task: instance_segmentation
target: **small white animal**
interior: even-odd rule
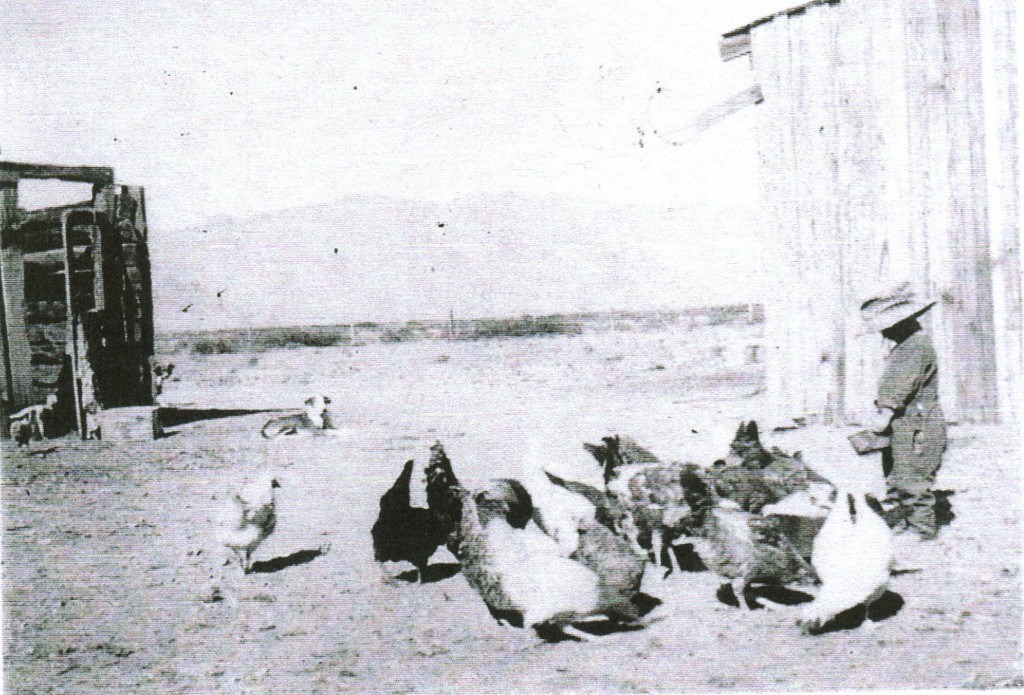
[[[276,505],[274,489],[281,487],[276,478],[269,474],[264,474],[234,493],[224,509],[220,524],[221,542],[233,551],[246,575],[250,569],[250,558],[253,551],[274,531],[276,524]]]
[[[876,510],[877,502],[862,491],[854,492],[847,488],[839,488],[835,503],[813,543],[812,564],[822,584],[814,600],[803,608],[798,624],[805,633],[816,634],[832,619],[842,612],[861,605],[867,607],[885,593],[894,556],[894,541],[889,527]]]
[[[27,407],[10,416],[9,420],[10,426],[9,435],[21,446],[25,446],[32,440],[46,440],[44,424],[44,418],[49,417],[56,405],[58,400],[56,395],[49,394],[44,404],[38,404]]]
[[[327,406],[332,402],[327,396],[315,395],[304,402],[305,407],[303,412],[273,418],[266,423],[261,430],[261,436],[270,439],[282,436],[295,434],[303,430],[321,430],[325,428],[325,417]]]

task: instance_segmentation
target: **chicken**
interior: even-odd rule
[[[638,528],[640,545],[650,549],[655,563],[660,564],[664,555],[668,573],[676,569],[676,558],[672,548],[681,537],[686,535],[690,520],[695,512],[693,502],[703,499],[690,488],[694,483],[703,491],[703,471],[694,463],[674,463],[670,464],[648,465],[634,472],[628,480],[620,499],[631,512]],[[614,494],[620,490],[613,483],[610,488]]]
[[[465,490],[455,475],[450,462],[440,442],[436,442],[431,448],[431,457],[425,471],[426,481],[426,494],[428,507],[435,519],[440,531],[445,534],[445,542],[449,551],[458,558],[461,528],[462,500]]]
[[[657,457],[630,438],[615,435],[602,438],[603,445],[584,443],[584,447],[598,462],[601,466],[606,486],[615,478],[621,475],[620,469],[625,466],[661,463]]]
[[[822,583],[814,600],[803,608],[798,624],[805,633],[814,634],[822,632],[830,621],[842,612],[864,606],[866,618],[870,621],[866,608],[885,593],[894,556],[894,543],[891,531],[881,516],[877,501],[861,490],[844,488],[837,493],[837,499],[817,536],[814,540],[811,561]]]
[[[492,503],[483,496],[471,494],[462,490],[461,494],[461,559],[464,577],[480,595],[491,612],[500,622],[505,621],[540,630],[551,627],[564,634],[583,639],[593,639],[593,635],[579,630],[572,624],[603,616],[617,622],[637,623],[640,617],[628,590],[609,584],[596,572],[581,562],[561,556],[558,546],[552,539],[536,529],[513,529],[499,509],[492,508]]]
[[[809,561],[812,554],[813,542],[828,515],[831,508],[829,497],[834,494],[834,489],[831,485],[814,483],[805,490],[797,490],[778,502],[764,506],[760,514],[778,520],[780,527],[800,555]]]
[[[527,484],[535,502],[533,519],[538,527],[554,539],[558,546],[560,555],[580,562],[597,574],[605,586],[619,588],[625,600],[630,600],[639,590],[645,566],[643,553],[597,520],[598,510],[584,495],[566,489],[567,482],[549,473],[543,468],[535,451],[531,451],[531,459],[525,467]]]
[[[410,482],[414,464],[414,460],[409,460],[392,486],[380,499],[380,511],[371,531],[375,561],[380,562],[411,562],[416,568],[421,583],[430,558],[439,546],[445,543],[447,536],[435,516],[429,509],[410,506]]]
[[[628,540],[636,550],[643,553],[643,547],[638,543],[639,532],[628,509],[613,495],[585,483],[563,479],[547,471],[543,471],[551,483],[569,492],[582,497],[594,506],[594,516],[595,520],[619,536]]]
[[[466,491],[454,473],[450,460],[439,441],[431,447],[431,458],[425,472],[427,503],[439,532],[443,534],[448,550],[458,558],[460,553],[462,499]],[[500,514],[514,528],[521,529],[529,523],[533,514],[533,507],[529,492],[519,481],[511,479],[497,479],[489,481],[486,487],[476,491],[487,499],[489,513]]]
[[[772,459],[771,453],[766,450],[760,442],[758,425],[755,420],[747,422],[741,422],[730,445],[730,451],[725,462],[729,465],[740,465],[752,469],[763,469],[771,463]]]
[[[602,438],[603,445],[584,444],[584,447],[601,463],[607,491],[625,511],[636,531],[636,542],[640,547],[650,550],[653,562],[660,565],[664,556],[669,574],[675,570],[674,543],[684,534],[685,520],[693,512],[686,500],[687,492],[681,481],[684,476],[701,476],[699,466],[691,463],[663,463],[649,451],[630,439],[614,436]]]
[[[606,527],[593,519],[582,519],[578,526],[576,548],[569,556],[571,560],[576,560],[597,574],[608,596],[617,595],[622,602],[630,602],[639,592],[645,568],[645,560],[643,554],[639,553],[624,539],[616,535]]]
[[[268,474],[264,474],[234,493],[223,511],[220,523],[220,537],[223,544],[234,552],[244,573],[250,573],[250,559],[253,552],[275,529],[277,517],[274,490],[280,487],[277,479]]]
[[[751,607],[757,603],[747,594],[753,584],[788,584],[794,582],[812,582],[815,577],[813,569],[801,556],[787,536],[782,525],[777,518],[758,515],[724,504],[716,504],[705,515],[692,540],[696,552],[705,565],[713,572],[729,580],[731,588],[741,606]]]
[[[485,487],[474,491],[478,498],[487,500],[490,513],[501,514],[513,528],[520,529],[525,528],[534,516],[534,509],[530,492],[520,481],[513,479],[492,479]]]
[[[780,517],[758,515],[741,509],[733,501],[718,499],[709,485],[696,472],[682,475],[682,483],[687,492],[687,503],[694,513],[685,520],[686,530],[697,554],[708,569],[729,580],[731,588],[741,606],[752,607],[748,589],[754,584],[786,584],[798,581],[813,581],[815,572],[796,549],[786,533],[786,525]]]
[[[805,465],[799,454],[789,456],[777,448],[767,451],[760,442],[757,422],[752,421],[740,424],[727,456],[715,462],[706,472],[707,479],[712,482],[716,492],[719,496],[735,501],[745,511],[759,513],[765,505],[776,503],[797,490],[804,490],[813,484],[830,484],[827,480]]]

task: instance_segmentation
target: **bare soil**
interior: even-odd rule
[[[428,583],[406,582],[408,566],[374,564],[369,533],[380,497],[408,458],[425,459],[434,440],[444,441],[458,474],[470,485],[492,476],[517,474],[530,437],[549,437],[552,450],[571,452],[609,432],[628,433],[666,458],[702,460],[742,418],[763,417],[762,371],[742,358],[751,328],[724,326],[710,329],[450,342],[424,341],[336,348],[304,348],[245,355],[172,355],[179,381],[165,384],[165,402],[188,408],[255,409],[297,406],[311,392],[332,396],[339,436],[306,436],[268,443],[258,435],[267,414],[211,418],[182,423],[156,441],[121,444],[67,438],[17,450],[3,442],[3,683],[7,693],[406,692],[631,692],[893,688],[1021,687],[1021,483],[1016,431],[1006,426],[954,425],[938,487],[952,490],[955,518],[934,543],[900,543],[900,568],[889,587],[904,600],[903,609],[874,628],[801,636],[791,611],[740,611],[715,599],[720,580],[705,572],[645,577],[645,590],[663,600],[658,620],[642,630],[615,634],[598,643],[544,642],[531,632],[499,627],[443,549],[434,556]],[[266,467],[280,478],[278,531],[256,551],[257,572],[243,576],[217,545],[214,518],[233,482]],[[767,439],[791,450],[799,442],[813,465],[836,467],[845,433],[824,428],[818,450],[798,434]],[[568,453],[550,467],[593,477],[576,456]],[[220,587],[225,600],[211,601],[213,585]]]

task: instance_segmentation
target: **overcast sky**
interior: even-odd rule
[[[377,193],[437,201],[475,192],[564,193],[609,200],[680,203],[692,198],[729,197],[752,186],[752,118],[741,114],[711,129],[693,145],[673,147],[667,140],[698,113],[752,83],[746,60],[722,64],[716,51],[719,34],[777,8],[778,2],[746,0],[727,3],[596,0],[564,2],[452,0],[433,2],[253,0],[243,2],[26,0],[2,3],[0,62],[5,117],[0,139],[3,159],[114,166],[119,180],[147,186],[155,225],[175,227],[222,213],[241,214],[329,200],[352,193]]]
[[[785,5],[774,0],[738,0],[726,3],[691,2],[464,0],[417,2],[408,0],[189,2],[166,0],[21,0],[0,6],[0,97],[5,105],[0,154],[4,160],[113,166],[119,182],[146,186],[150,228],[156,233],[201,223],[219,214],[241,216],[367,194],[439,202],[481,194],[582,197],[610,203],[670,207],[699,202],[712,212],[718,208],[753,207],[757,197],[754,108],[746,108],[679,146],[672,144],[699,113],[754,83],[746,60],[721,63],[717,45],[720,34]],[[23,204],[46,197],[30,185],[22,185]]]

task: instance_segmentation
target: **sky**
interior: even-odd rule
[[[145,185],[151,234],[169,233],[224,216],[239,218],[359,196],[378,196],[440,203],[482,195],[578,198],[615,206],[632,205],[653,210],[694,205],[707,212],[708,229],[683,231],[676,253],[686,255],[685,233],[730,234],[714,228],[717,212],[757,208],[755,108],[747,108],[696,136],[685,127],[705,110],[754,83],[746,59],[721,63],[717,45],[720,34],[782,7],[771,0],[737,0],[727,3],[600,0],[581,2],[358,0],[346,2],[292,0],[223,2],[25,0],[0,6],[0,94],[5,110],[0,155],[4,160],[112,166],[119,182]],[[44,184],[22,187],[22,202],[47,201],[53,190]],[[733,230],[739,247],[752,229]]]

